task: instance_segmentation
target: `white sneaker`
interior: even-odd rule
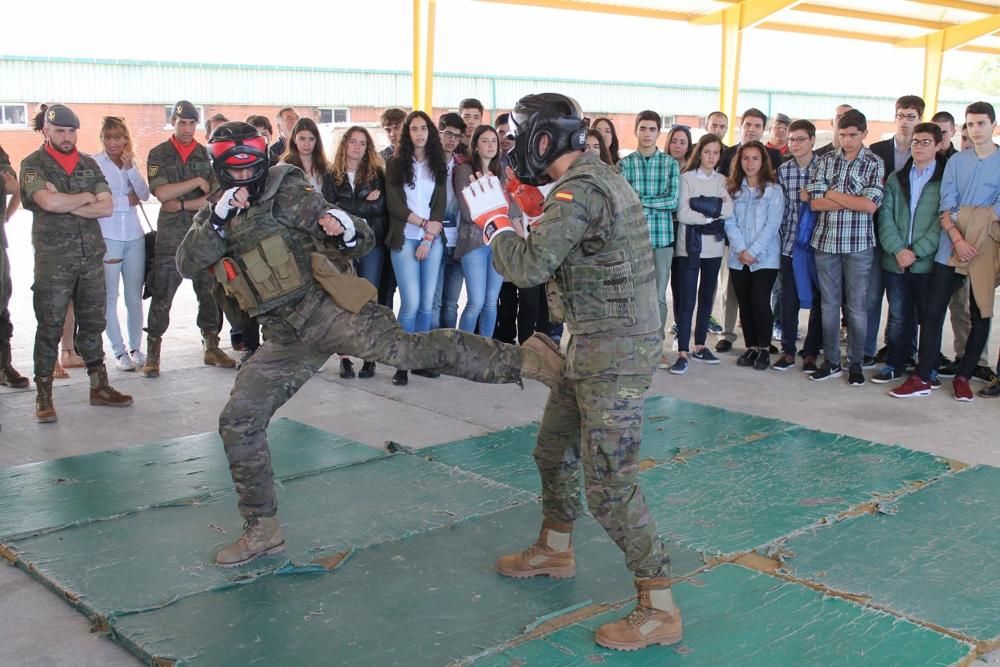
[[[132,361],[135,366],[140,368],[145,365],[146,359],[146,355],[138,350],[132,350],[129,354]]]
[[[136,371],[136,365],[128,354],[123,354],[117,357],[115,363],[117,369],[121,371]]]

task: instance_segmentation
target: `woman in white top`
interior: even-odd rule
[[[680,180],[680,196],[677,214],[679,224],[675,247],[675,267],[671,274],[677,286],[678,304],[675,311],[679,357],[669,370],[674,374],[683,374],[687,371],[692,322],[697,302],[697,315],[694,331],[694,351],[690,358],[703,363],[718,364],[719,360],[705,345],[713,302],[724,250],[724,221],[733,216],[733,202],[726,188],[726,178],[715,170],[721,156],[722,146],[721,139],[715,134],[706,134],[699,141],[685,167]]]
[[[325,175],[329,167],[318,126],[311,118],[300,118],[293,127],[285,152],[279,161],[297,166],[304,171],[307,178],[317,192],[321,192]]]
[[[133,371],[145,362],[141,349],[143,315],[142,308],[142,292],[145,276],[145,246],[144,233],[136,209],[140,201],[147,201],[151,192],[135,162],[132,138],[123,117],[104,117],[100,135],[104,151],[94,156],[111,190],[114,206],[112,216],[99,220],[106,246],[104,265],[107,298],[106,305],[106,335],[111,345],[118,370]],[[127,317],[128,348],[124,343],[118,319],[117,306],[120,276],[122,278]]]

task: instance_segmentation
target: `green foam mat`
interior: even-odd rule
[[[912,481],[932,479],[950,472],[947,463],[929,454],[913,451],[897,446],[881,445],[853,438],[798,427],[733,447],[712,450],[687,459],[685,463],[673,463],[641,472],[642,487],[662,535],[689,548],[720,554],[738,553],[767,544],[794,531],[835,516],[878,495],[901,491]]]
[[[217,433],[206,433],[120,449],[7,468],[0,471],[0,539],[109,517],[149,507],[204,496],[212,492],[232,488],[232,482],[222,443]],[[343,437],[289,419],[277,419],[270,424],[268,435],[275,473],[279,479],[286,479],[310,472],[377,458],[385,453]]]
[[[284,483],[279,489],[279,512],[288,542],[288,552],[261,559],[237,569],[218,568],[211,563],[216,551],[241,533],[241,525],[232,492],[212,496],[208,501],[188,506],[159,507],[106,521],[93,522],[14,542],[8,546],[30,573],[74,601],[87,615],[107,618],[116,614],[159,606],[191,594],[258,576],[291,561],[293,567],[309,567],[310,562],[339,552],[403,538],[526,502],[536,508],[534,496],[450,467],[406,455],[397,455],[302,477]]]
[[[594,642],[594,632],[601,624],[621,618],[625,610],[608,612],[476,662],[477,667],[577,667],[581,665],[668,667],[672,665],[707,666],[733,665],[770,667],[789,665],[855,666],[870,665],[874,667],[954,665],[970,655],[972,646],[916,624],[841,599],[826,597],[814,590],[733,565],[724,565],[698,576],[693,582],[675,585],[675,595],[684,617],[684,640],[673,647],[654,646],[637,653],[619,652],[603,649]]]
[[[641,457],[655,465],[663,464],[678,455],[686,456],[744,443],[793,428],[789,423],[693,403],[665,396],[650,396],[645,403]],[[540,481],[532,455],[538,430],[538,424],[529,424],[419,450],[419,455],[443,462],[534,493],[540,493]]]
[[[1000,638],[1000,469],[984,466],[970,469],[941,480],[899,500],[891,514],[862,515],[791,539],[785,545],[792,555],[786,564],[795,576],[816,581],[833,589],[871,597],[873,603],[984,642]]]
[[[498,555],[521,549],[536,538],[540,517],[537,505],[523,505],[358,551],[333,573],[264,576],[248,583],[187,597],[161,609],[111,619],[115,637],[148,663],[157,658],[182,660],[191,665],[302,664],[375,665],[444,665],[515,638],[539,619],[584,606],[625,599],[632,591],[632,580],[619,550],[593,520],[581,520],[574,535],[578,569],[575,579],[508,579],[495,574],[494,563]],[[673,553],[675,574],[690,573],[702,565],[696,554],[677,548]]]

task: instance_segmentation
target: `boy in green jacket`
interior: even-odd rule
[[[915,127],[911,147],[911,159],[898,171],[888,178],[878,220],[882,256],[881,261],[889,304],[888,333],[888,362],[871,381],[875,383],[888,383],[903,379],[906,358],[911,356],[916,327],[925,320],[929,280],[940,235],[939,217],[940,189],[946,161],[936,153],[943,139],[940,127],[934,123],[921,123]]]

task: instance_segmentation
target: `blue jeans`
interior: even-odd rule
[[[697,303],[697,313],[694,337],[695,346],[700,347],[705,344],[722,258],[701,258],[697,265],[691,265],[687,256],[674,257],[673,285],[677,285],[679,296],[679,303],[675,303],[675,320],[677,324],[677,332],[678,352],[689,352],[692,321]]]
[[[883,283],[883,270],[881,266],[881,250],[876,248],[869,277],[868,288],[866,298],[866,308],[867,326],[864,349],[864,356],[875,356],[877,350],[879,330],[881,322],[882,306],[885,294],[885,287]],[[891,321],[887,323],[887,328],[892,325]],[[892,315],[890,310],[889,319]]]
[[[432,328],[455,328],[457,321],[458,304],[463,284],[463,270],[460,261],[453,259],[454,247],[445,247],[442,256],[442,267],[439,273],[433,308],[432,323]]]
[[[145,277],[145,239],[141,237],[131,241],[121,241],[105,239],[106,249],[104,260],[104,271],[106,291],[106,327],[105,332],[116,358],[131,350],[139,350],[141,346],[143,318],[142,293]],[[127,317],[128,347],[125,347],[119,323],[117,306],[119,290],[119,277],[122,278]]]
[[[780,259],[780,270],[782,278],[781,300],[782,352],[794,356],[796,352],[796,336],[799,318],[800,302],[794,276],[793,264],[791,256],[782,255]],[[809,312],[806,334],[803,345],[804,356],[817,357],[822,344],[822,321],[821,296],[818,289],[814,289],[813,300],[813,305]]]
[[[884,283],[888,297],[889,313],[887,332],[889,340],[887,365],[894,370],[902,371],[907,357],[912,352],[912,342],[918,325],[922,326],[926,320],[930,280],[930,274],[896,273],[883,270]]]
[[[828,253],[817,250],[815,256],[822,306],[822,336],[824,353],[828,362],[834,365],[840,364],[841,358],[840,341],[841,303],[844,303],[848,325],[848,364],[861,366],[864,353],[867,325],[866,300],[870,280],[869,273],[873,267],[872,256],[877,251],[873,248],[853,253]]]
[[[492,266],[492,249],[485,245],[462,256],[461,264],[467,287],[467,303],[460,320],[459,329],[463,331],[474,332],[478,321],[480,335],[492,337],[497,319],[497,304],[503,278]]]
[[[429,331],[430,327],[438,275],[440,271],[443,246],[440,238],[436,237],[425,260],[416,260],[415,253],[421,241],[405,239],[401,249],[391,251],[391,259],[399,289],[401,302],[398,320],[401,327],[406,333],[419,333]]]
[[[359,276],[366,279],[373,285],[378,287],[381,281],[385,257],[382,247],[376,246],[367,254],[357,260],[357,268]]]

